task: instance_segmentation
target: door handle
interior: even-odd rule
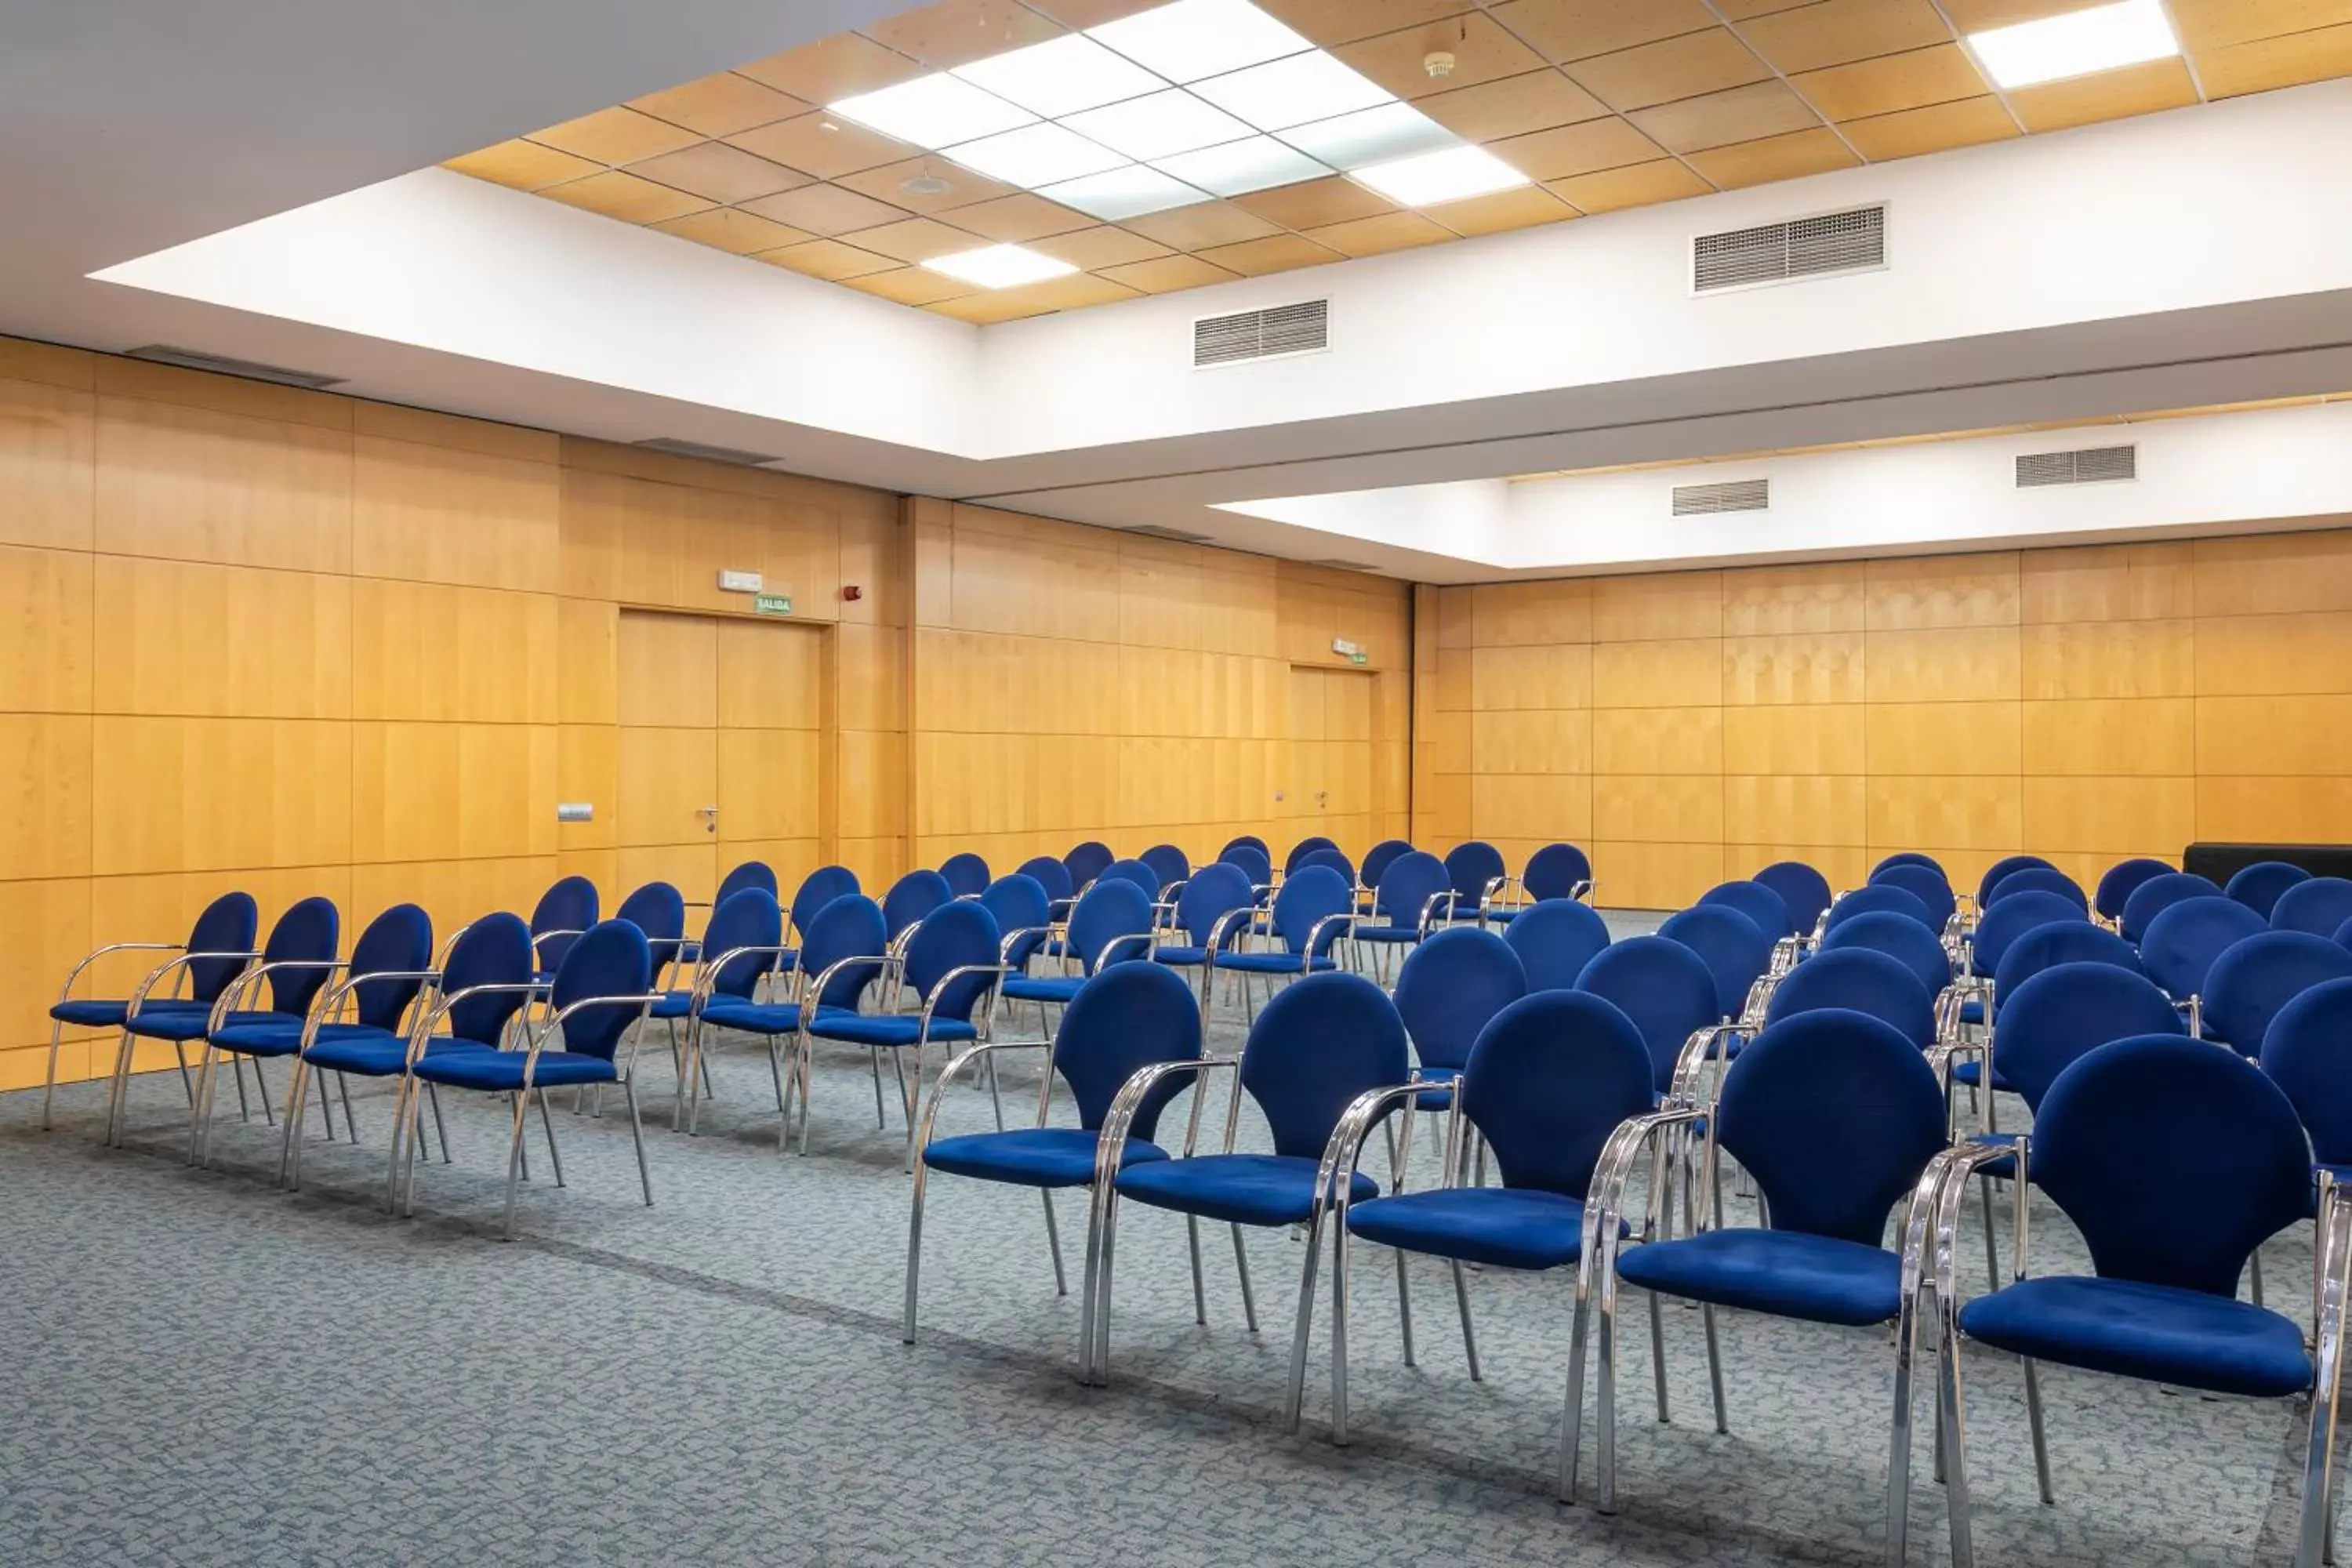
[[[698,808],[696,815],[702,819],[706,832],[715,834],[719,807],[714,805]]]

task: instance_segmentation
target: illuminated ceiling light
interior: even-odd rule
[[[1002,244],[932,258],[920,264],[927,268],[986,289],[1003,289],[1066,275],[1078,270],[1075,266],[1016,245]]]
[[[942,72],[828,104],[828,111],[892,137],[931,151],[976,140],[1033,122],[1036,116],[957,78]]]
[[[950,73],[1042,117],[1055,118],[1150,93],[1165,86],[1161,79],[1084,35],[1074,34],[964,65]]]
[[[1251,127],[1184,90],[1170,89],[1075,115],[1065,122],[1073,130],[1135,159],[1147,161],[1251,136]]]
[[[1394,101],[1392,94],[1330,56],[1318,51],[1287,58],[1195,83],[1192,90],[1263,131],[1273,132]]]
[[[1995,83],[2004,89],[2021,88],[2176,56],[2181,52],[2160,0],[2126,0],[1969,35],[1966,40]]]
[[[1209,194],[1150,168],[1137,164],[1039,189],[1035,194],[1105,222],[1114,222],[1207,201]]]
[[[1269,137],[1256,137],[1156,161],[1154,166],[1166,174],[1222,196],[1229,196],[1330,174],[1328,167]]]
[[[1244,0],[1181,0],[1090,29],[1087,36],[1166,78],[1181,84],[1311,49],[1310,41]]]
[[[948,148],[944,155],[987,176],[1026,189],[1115,169],[1128,161],[1121,155],[1055,123],[1039,123],[982,140]]]
[[[1442,204],[1530,184],[1528,177],[1480,147],[1465,146],[1353,170],[1354,178],[1402,205],[1417,207]]]
[[[1459,145],[1460,138],[1406,103],[1396,102],[1283,131],[1280,139],[1323,162],[1342,169],[1357,168]]]

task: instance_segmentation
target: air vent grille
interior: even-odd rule
[[[1212,535],[1159,525],[1139,525],[1127,528],[1123,531],[1184,543],[1202,543],[1209,542]]]
[[[1325,351],[1328,348],[1328,299],[1198,319],[1194,322],[1193,363],[1196,369]]]
[[[1769,509],[1769,481],[1766,479],[1750,479],[1675,486],[1672,492],[1672,513],[1677,517],[1763,510]]]
[[[225,356],[163,344],[152,344],[128,351],[129,357],[250,379],[311,389],[318,389],[341,384],[345,378]]]
[[[773,455],[675,437],[660,437],[640,440],[633,444],[637,447],[671,455],[742,466],[759,466],[782,460]]]
[[[1705,292],[1875,268],[1885,265],[1885,208],[1871,206],[1698,237],[1693,241],[1692,269],[1694,292]]]
[[[2015,459],[2015,485],[2020,489],[2132,480],[2137,479],[2137,448],[2133,444],[2081,449],[2020,455]]]

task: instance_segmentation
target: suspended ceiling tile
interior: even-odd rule
[[[856,33],[844,33],[736,68],[738,72],[765,85],[820,106],[896,84],[926,73],[925,66]]]
[[[1166,293],[1234,280],[1238,275],[1190,255],[1180,254],[1105,268],[1099,276],[1146,293]]]
[[[2352,73],[2352,23],[2229,47],[2198,58],[2199,69],[2208,97],[2220,98],[2292,86]]]
[[[1741,25],[1740,33],[1752,48],[1777,69],[1791,75],[1832,66],[1950,42],[1954,36],[1931,0],[1819,0],[1814,4],[1762,16]]]
[[[1003,243],[1027,243],[1046,236],[1064,234],[1093,226],[1097,220],[1031,193],[1021,193],[954,209],[953,222],[959,226]]]
[[[1217,202],[1200,204],[1126,220],[1124,227],[1180,250],[1192,251],[1262,237],[1278,231],[1276,226],[1231,203]]]
[[[1601,117],[1611,111],[1557,69],[1546,68],[1470,87],[1451,89],[1416,100],[1415,107],[1440,124],[1470,141],[1486,142]]]
[[[1063,36],[1064,27],[1039,13],[1012,0],[942,0],[939,3],[867,26],[862,30],[874,40],[942,70]]]
[[[1312,229],[1307,237],[1351,257],[1365,257],[1440,242],[1454,237],[1449,230],[1418,213],[1401,211]]]
[[[1772,72],[1729,31],[1719,27],[1574,63],[1569,74],[1601,100],[1622,111],[1725,89],[1769,79]]]
[[[1727,19],[1733,22],[1739,22],[1764,16],[1801,8],[1818,0],[1714,0],[1716,9]]]
[[[1681,35],[1718,28],[1717,19],[1701,0],[1510,0],[1490,7],[1490,13],[1503,25],[1554,60],[1571,61],[1618,51]]]
[[[1989,95],[1881,116],[1843,121],[1839,128],[1864,157],[1874,162],[1883,162],[2011,138],[2021,134],[2015,121],[1998,98]]]
[[[733,207],[717,207],[652,225],[664,232],[738,255],[751,255],[807,241],[813,235]]]
[[[1688,160],[1701,174],[1722,188],[1730,189],[1799,177],[1858,164],[1859,160],[1831,129],[1824,128],[1800,132],[1692,154]]]
[[[757,215],[823,236],[835,236],[854,230],[876,227],[907,216],[901,209],[834,185],[817,184],[743,204]]]
[[[841,279],[845,286],[905,305],[922,306],[978,292],[977,286],[923,268],[910,267]]]
[[[1259,8],[1325,47],[1460,16],[1473,9],[1472,0],[1254,0]]]
[[[1044,237],[1033,241],[1028,247],[1088,271],[1097,271],[1176,254],[1166,246],[1118,227],[1104,225]]]
[[[836,280],[898,268],[903,264],[893,258],[831,239],[820,238],[758,254],[755,259],[823,279]]]
[[[1537,53],[1484,15],[1466,13],[1453,18],[1403,29],[1343,46],[1331,51],[1343,62],[1401,98],[1412,100],[1532,71],[1547,63]],[[1431,76],[1423,61],[1434,50],[1454,55],[1452,69],[1443,78]]]
[[[1986,95],[1990,88],[1966,51],[1955,43],[1945,44],[1825,68],[1794,77],[1791,84],[1830,119],[1841,121],[1884,114]]]
[[[984,247],[989,242],[983,238],[929,217],[911,217],[871,229],[861,230],[841,235],[842,242],[915,265],[941,257]]]
[[[2029,131],[2044,132],[2187,106],[2199,100],[2185,61],[2173,58],[2009,91],[2007,98]]]
[[[1075,30],[1093,27],[1166,4],[1169,0],[1024,0],[1031,7]]]
[[[804,186],[813,182],[808,175],[714,140],[630,165],[630,173],[721,204],[730,205]]]
[[[520,138],[449,160],[444,166],[476,178],[526,191],[534,191],[600,172],[602,164]]]
[[[1397,205],[1370,189],[1342,176],[1332,176],[1235,197],[1234,204],[1286,228],[1303,230],[1394,211]]]
[[[628,107],[709,137],[722,137],[808,111],[814,105],[731,71],[719,73],[631,101]]]
[[[1428,207],[1424,215],[1459,236],[1471,237],[1529,227],[1578,217],[1578,211],[1540,185],[1528,185]]]
[[[1200,252],[1202,258],[1245,276],[1261,276],[1337,261],[1343,258],[1338,251],[1294,234],[1278,234],[1241,243],[1207,248]]]
[[[1055,310],[1081,308],[1141,297],[1139,291],[1103,278],[1081,273],[1009,289],[987,291],[929,308],[973,321],[1003,321]]]
[[[620,166],[691,145],[703,139],[696,133],[618,105],[532,133],[530,140],[609,166]]]
[[[1683,163],[1669,158],[1547,183],[1547,188],[1589,215],[1708,195],[1714,188]]]
[[[621,171],[609,170],[544,190],[541,195],[627,223],[646,225],[677,217],[710,206],[708,201]]]
[[[1568,178],[1608,169],[1653,161],[1663,155],[1663,150],[1628,121],[1612,117],[1532,133],[1491,143],[1488,151],[1531,178],[1541,181]]]
[[[1790,88],[1775,79],[1724,91],[1680,100],[1633,112],[1628,118],[1655,142],[1671,152],[1683,153],[1752,141],[1820,125],[1820,117]]]
[[[2184,48],[2195,56],[2240,44],[2352,23],[2352,0],[2168,0],[2168,9]]]
[[[942,157],[926,155],[836,177],[835,183],[846,189],[919,213],[939,213],[1020,194],[1019,188],[969,170]],[[948,182],[949,190],[934,195],[923,195],[905,190],[907,182],[928,175]]]
[[[2103,0],[1937,0],[1958,31],[1966,34],[2039,19],[2098,4]]]
[[[753,129],[725,139],[733,146],[826,180],[905,160],[919,153],[920,150],[820,111]]]

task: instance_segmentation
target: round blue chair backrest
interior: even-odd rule
[[[683,940],[685,928],[685,906],[682,895],[673,884],[655,880],[632,890],[616,911],[614,918],[635,923],[646,937],[656,975],[676,960]]]
[[[2167,862],[2150,858],[2133,858],[2118,862],[2103,874],[2095,889],[2093,903],[2097,913],[2109,921],[2119,921],[2131,893],[2149,879],[2172,873],[2175,868]]]
[[[1230,839],[1220,850],[1219,858],[1223,858],[1237,848],[1250,849],[1271,864],[1269,847],[1264,838],[1255,835],[1241,835]]]
[[[2031,1107],[2038,1107],[2059,1074],[2089,1051],[2116,1039],[2155,1034],[2186,1035],[2186,1022],[2161,991],[2138,972],[2095,962],[2071,962],[2053,965],[2026,979],[2004,1000],[1993,1038],[1994,1061],[2000,1077],[2013,1086]]]
[[[1644,935],[1616,942],[1594,956],[1579,977],[1576,989],[1606,999],[1626,1015],[1641,1032],[1653,1064],[1653,1088],[1660,1093],[1670,1088],[1678,1058],[1692,1034],[1719,1021],[1715,977],[1703,959],[1686,946],[1661,936]]]
[[[2031,891],[2051,892],[2065,899],[2088,914],[2089,900],[2080,886],[2065,873],[2050,867],[2025,867],[2008,874],[1991,887],[1984,908],[1989,908],[2017,893]]]
[[[1735,909],[1772,937],[1795,934],[1799,927],[1785,900],[1770,888],[1756,880],[1737,880],[1721,883],[1704,893],[1697,901],[1701,905],[1718,905]]]
[[[845,867],[833,865],[821,868],[810,874],[794,892],[789,910],[792,931],[804,937],[818,912],[838,898],[860,895],[863,889],[857,876]]]
[[[1611,942],[1605,921],[1596,910],[1578,900],[1557,897],[1545,899],[1520,910],[1504,930],[1504,938],[1521,960],[1529,992],[1573,989],[1587,964]]]
[[[1242,1087],[1255,1101],[1267,1122],[1276,1155],[1318,1160],[1346,1108],[1362,1092],[1405,1082],[1410,1068],[1405,1028],[1390,996],[1366,978],[1343,972],[1306,976],[1279,991],[1258,1013],[1243,1048],[1239,1071]]]
[[[1843,1009],[1865,1014],[1894,1027],[1922,1052],[1935,1044],[1934,999],[1916,976],[1897,959],[1863,947],[1822,952],[1797,966],[1775,985],[1767,1010],[1767,1026],[1803,1012]]]
[[[1424,851],[1412,851],[1391,861],[1377,884],[1375,906],[1384,924],[1411,928],[1419,922],[1431,900],[1449,891],[1453,885],[1443,860]],[[1444,911],[1442,901],[1432,912],[1433,918],[1441,918]]]
[[[1942,930],[1941,922],[1934,921],[1927,905],[1908,890],[1888,884],[1874,884],[1849,891],[1833,904],[1829,913],[1826,931],[1834,931],[1847,921],[1865,914],[1889,912],[1909,918],[1932,935]]]
[[[2280,896],[2289,889],[2311,879],[2310,873],[2300,867],[2278,860],[2252,863],[2232,875],[2224,888],[2224,895],[2247,905],[2268,921]]]
[[[2260,1067],[2287,1093],[2310,1137],[2314,1160],[2326,1164],[2352,1164],[2352,980],[2335,980],[2311,987],[2289,1002],[2273,1017],[2260,1047]]]
[[[599,897],[594,883],[583,876],[570,876],[557,879],[541,898],[530,921],[530,930],[535,938],[551,931],[583,931],[599,921]],[[559,968],[575,937],[564,936],[539,943],[536,959],[541,971],[551,973]]]
[[[855,1008],[865,988],[879,976],[888,936],[884,912],[875,901],[858,893],[835,899],[815,913],[805,929],[799,957],[800,965],[812,983],[828,969],[849,960],[870,958],[871,963],[847,963],[814,999],[819,1007]]]
[[[253,951],[258,933],[258,909],[253,896],[242,890],[218,896],[200,912],[191,929],[185,949],[188,953],[244,953]],[[195,960],[187,965],[191,998],[208,1005],[216,1001],[228,984],[249,965],[249,959]]]
[[[1803,862],[1790,860],[1773,863],[1758,871],[1753,879],[1768,887],[1780,896],[1799,931],[1806,933],[1813,930],[1832,901],[1832,893],[1829,882],[1818,869]]]
[[[1101,878],[1077,900],[1068,925],[1068,945],[1086,973],[1092,973],[1107,955],[1109,965],[1147,957],[1149,943],[1143,941],[1125,941],[1111,948],[1117,939],[1139,936],[1150,931],[1153,912],[1151,896],[1139,885],[1122,878]]]
[[[2241,1058],[2203,1043],[2169,1036],[2143,1036],[2102,1045],[2060,1073],[2035,1115],[2030,1174],[2081,1232],[2098,1275],[2234,1297],[2249,1257],[2263,1241],[2310,1214],[2312,1181],[2308,1146],[2293,1105],[2280,1088]]]
[[[1082,1129],[1097,1132],[1120,1089],[1139,1069],[1163,1063],[1198,1059],[1202,1053],[1201,1011],[1189,985],[1174,970],[1152,963],[1112,964],[1083,984],[1062,1015],[1052,1047],[1054,1068],[1070,1086]],[[1169,1102],[1193,1083],[1183,1077],[1171,1077],[1145,1096],[1129,1130],[1132,1137],[1148,1141],[1155,1137],[1159,1117]]]
[[[1398,970],[1393,997],[1423,1068],[1461,1069],[1486,1021],[1528,990],[1525,970],[1507,942],[1493,931],[1465,925],[1439,931],[1413,948]]]
[[[1985,910],[1979,919],[1970,951],[1973,972],[1979,976],[1993,976],[2009,946],[2030,930],[2053,921],[2088,923],[2087,914],[2071,900],[2054,893],[2030,890],[2015,893]]]
[[[2147,879],[2127,897],[2120,920],[2121,935],[2137,945],[2152,920],[2170,905],[2193,898],[2223,896],[2221,887],[2200,875],[2173,872]]]
[[[1012,938],[1014,932],[1027,932],[1003,950],[1003,962],[1018,973],[1045,941],[1045,929],[1051,919],[1050,900],[1045,888],[1034,877],[1018,871],[993,880],[979,900],[996,918],[1002,938]]]
[[[518,915],[501,911],[478,918],[465,928],[454,942],[443,965],[439,992],[446,997],[482,985],[525,986],[533,979],[534,967],[529,927]],[[525,991],[508,989],[468,997],[451,1005],[440,1026],[454,1038],[497,1047],[507,1024],[530,1000]]]
[[[1118,859],[1106,868],[1097,880],[1122,880],[1129,882],[1143,889],[1148,897],[1155,899],[1163,884],[1158,871],[1139,857]]]
[[[356,1020],[361,1026],[394,1031],[424,984],[417,978],[365,979],[368,974],[414,974],[429,967],[434,951],[431,919],[419,906],[404,902],[383,910],[365,928],[353,949],[351,964]]]
[[[653,976],[650,948],[643,931],[631,922],[618,918],[598,923],[572,943],[553,978],[549,999],[556,1010],[601,998],[640,998],[648,994]],[[628,999],[602,1006],[587,1006],[562,1025],[562,1047],[566,1053],[611,1059],[629,1026],[644,1015],[645,1002]]]
[[[1189,879],[1177,900],[1176,917],[1193,946],[1206,946],[1217,923],[1231,912],[1249,908],[1254,899],[1249,875],[1237,866],[1221,861],[1203,866]],[[1227,930],[1222,945],[1231,947],[1245,931],[1245,921],[1234,921]]]
[[[905,974],[918,994],[929,1000],[933,1018],[969,1022],[973,1008],[993,984],[993,974],[983,973],[953,973],[958,971],[998,963],[1000,932],[994,915],[978,900],[955,900],[934,910],[917,926],[907,945]]]
[[[1940,871],[1927,867],[1907,864],[1887,868],[1873,874],[1870,885],[1898,888],[1910,893],[1919,900],[1925,910],[1931,928],[1940,931],[1948,921],[1957,902],[1955,895]]]
[[[1450,883],[1457,895],[1457,908],[1468,913],[1480,910],[1488,887],[1507,873],[1503,855],[1490,844],[1481,840],[1470,840],[1454,847],[1443,859]]]
[[[1050,857],[1037,857],[1023,862],[1015,873],[1033,879],[1045,889],[1049,900],[1059,901],[1072,898],[1076,890],[1069,870],[1062,860]]]
[[[328,963],[336,957],[340,945],[340,916],[334,902],[322,897],[310,897],[296,901],[276,921],[263,952],[263,963]],[[312,1002],[335,976],[325,968],[283,969],[266,976],[270,991],[272,1011],[296,1016],[307,1016]]]
[[[2352,879],[2331,877],[2314,877],[2286,889],[2273,906],[2270,920],[2273,929],[2298,931],[2332,938],[2352,919]]]
[[[1883,954],[1903,965],[1932,999],[1940,996],[1952,979],[1950,960],[1939,939],[1921,922],[1905,914],[1883,911],[1858,915],[1843,921],[1824,934],[1818,957],[1835,952],[1859,950]]]
[[[1273,930],[1287,952],[1304,957],[1310,939],[1316,942],[1316,957],[1323,956],[1345,928],[1345,921],[1332,921],[1317,937],[1315,928],[1332,917],[1347,914],[1354,906],[1353,883],[1327,866],[1304,866],[1286,876],[1274,900],[1270,916]]]
[[[1173,844],[1162,843],[1146,848],[1139,858],[1154,871],[1161,888],[1188,879],[1192,873],[1191,864],[1183,850]]]
[[[1901,865],[1913,865],[1923,866],[1937,871],[1940,875],[1944,874],[1942,865],[1933,858],[1921,852],[1897,852],[1885,857],[1872,868],[1872,876],[1889,868]]]
[[[776,970],[781,955],[774,952],[743,952],[741,949],[776,949],[783,942],[783,914],[773,892],[755,885],[739,889],[718,902],[705,931],[702,945],[703,963],[719,965],[709,988],[711,995],[748,1000],[755,994],[761,976]]]
[[[1242,870],[1252,888],[1268,886],[1272,880],[1272,867],[1270,858],[1265,851],[1244,844],[1236,844],[1223,851],[1219,863],[1234,866]]]
[[[1994,862],[1985,872],[1977,889],[1977,901],[1979,910],[1989,902],[1991,890],[2006,877],[2016,870],[2031,868],[2050,868],[2052,864],[2042,857],[2020,854],[2006,857]]]
[[[2146,973],[2176,1000],[2202,993],[2212,964],[2231,944],[2268,930],[2265,919],[2247,906],[2221,896],[2188,899],[2167,908],[2150,922],[2138,946]]]
[[[2111,930],[2086,921],[2053,921],[2033,928],[2011,942],[1994,969],[1996,1016],[2004,1016],[2010,998],[2022,984],[2042,971],[2062,963],[2104,963],[2141,976],[2145,973],[2137,951]]]
[[[1360,870],[1362,885],[1377,888],[1380,878],[1399,856],[1412,852],[1412,846],[1406,840],[1391,838],[1375,843],[1366,853]]]
[[[1586,1195],[1602,1147],[1618,1123],[1650,1111],[1654,1100],[1650,1058],[1639,1029],[1613,1004],[1590,994],[1557,990],[1526,996],[1506,1005],[1484,1026],[1470,1051],[1458,1086],[1463,1110],[1495,1154],[1505,1187],[1546,1191],[1580,1199]]]
[[[1738,910],[1717,904],[1688,909],[1666,919],[1658,929],[1658,935],[1691,948],[1706,964],[1715,980],[1717,1015],[1734,1018],[1741,1012],[1750,987],[1770,963],[1774,938]]]
[[[1099,841],[1089,840],[1074,847],[1063,858],[1075,888],[1082,889],[1100,877],[1118,857],[1108,847]]]
[[[2222,951],[2207,973],[2201,995],[2201,1016],[2205,1036],[2224,1041],[2250,1058],[2258,1055],[2273,1017],[2294,997],[2315,985],[2352,977],[2352,953],[2330,939],[2298,931],[2265,931],[2239,940]]]
[[[1915,1044],[1880,1019],[1850,1011],[1826,1009],[1798,1013],[1769,1026],[1743,1049],[1725,1074],[1717,1104],[1720,1143],[1752,1174],[1763,1194],[1771,1227],[1879,1247],[1894,1204],[1912,1189],[1929,1159],[1946,1145],[1946,1106],[1937,1073]]]
[[[887,890],[881,905],[889,938],[893,939],[919,923],[933,910],[954,900],[953,890],[945,877],[934,870],[916,869],[902,876]]]
[[[729,871],[719,883],[713,899],[713,906],[748,887],[761,888],[772,896],[779,894],[780,887],[776,873],[767,863],[755,859],[740,863]]]
[[[1531,855],[1522,874],[1521,883],[1530,899],[1538,901],[1572,899],[1580,887],[1593,881],[1591,859],[1581,848],[1572,843],[1556,842],[1543,846]]]
[[[1299,859],[1285,875],[1295,875],[1297,871],[1314,868],[1328,868],[1340,876],[1351,888],[1356,885],[1356,869],[1344,853],[1336,847],[1327,847],[1313,850]]]
[[[987,861],[975,852],[965,851],[951,856],[942,862],[938,869],[958,899],[975,897],[985,891],[992,878]]]
[[[1286,858],[1285,872],[1286,876],[1305,863],[1307,857],[1319,850],[1338,848],[1336,843],[1326,836],[1309,836],[1299,840],[1291,847]]]

